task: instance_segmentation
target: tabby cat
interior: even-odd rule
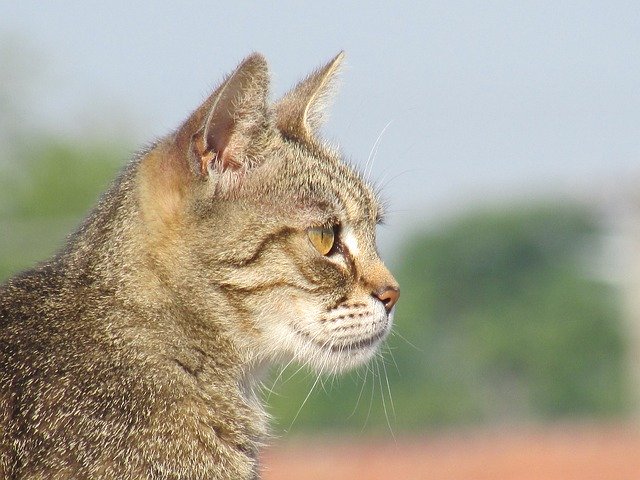
[[[263,56],[250,55],[176,131],[133,158],[64,248],[50,260],[0,286],[0,479],[245,479],[258,477],[257,450],[266,433],[266,415],[256,392],[258,381],[268,365],[294,358],[322,372],[341,372],[370,360],[391,328],[393,308],[400,294],[397,283],[376,254],[375,229],[384,214],[371,188],[328,146],[317,137],[322,111],[342,58],[342,54],[304,80],[274,105],[268,102],[268,70]]]

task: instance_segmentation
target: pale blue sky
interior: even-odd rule
[[[381,130],[391,121],[380,142],[373,178],[390,180],[385,190],[393,212],[391,225],[413,224],[450,210],[490,200],[590,192],[597,196],[618,188],[640,175],[640,8],[636,2],[450,2],[247,2],[61,1],[51,2],[15,0],[0,4],[0,41],[12,41],[20,52],[34,52],[42,64],[36,97],[29,105],[28,115],[54,132],[72,135],[99,127],[111,132],[126,130],[133,141],[143,143],[174,128],[244,56],[255,50],[264,53],[272,65],[274,98],[343,48],[347,54],[347,67],[325,131],[354,162],[364,162]]]

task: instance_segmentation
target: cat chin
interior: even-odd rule
[[[371,299],[340,306],[328,312],[316,306],[293,301],[289,308],[295,315],[288,315],[284,312],[280,315],[270,315],[267,323],[270,327],[265,330],[256,354],[272,364],[280,364],[292,361],[307,365],[319,373],[338,374],[355,368],[369,361],[375,356],[391,329],[393,321],[393,311],[388,315],[381,302]]]
[[[348,341],[321,343],[306,333],[296,332],[299,343],[296,353],[298,360],[310,366],[318,373],[336,374],[346,372],[366,363],[374,357],[389,333],[392,323],[392,315],[384,315],[384,319],[377,322],[385,325],[367,338],[357,337]]]
[[[356,368],[370,361],[378,351],[379,343],[366,348],[361,348],[357,350],[344,351],[337,353],[333,353],[329,356],[322,356],[308,360],[307,362],[318,374],[338,374],[346,372]]]

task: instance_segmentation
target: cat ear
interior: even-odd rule
[[[246,166],[252,156],[252,150],[259,147],[259,137],[269,127],[269,118],[267,101],[269,90],[269,80],[267,63],[262,55],[255,53],[245,59],[237,68],[185,123],[178,132],[178,143],[183,145],[188,144],[191,152],[195,157],[196,168],[203,176],[215,171],[237,170]]]
[[[276,105],[275,109],[277,126],[283,134],[301,141],[307,140],[313,137],[323,122],[324,108],[334,89],[335,81],[344,57],[344,52],[340,52],[336,57],[323,67],[314,72],[283,97]]]

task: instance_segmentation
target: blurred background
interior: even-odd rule
[[[306,369],[275,370],[265,387],[276,437],[264,457],[264,478],[520,478],[638,478],[640,442],[640,208],[640,10],[635,2],[316,2],[140,2],[5,1],[0,4],[0,281],[56,251],[133,152],[176,127],[245,55],[259,50],[271,61],[274,100],[312,70],[344,49],[348,55],[342,85],[324,132],[358,169],[373,158],[372,177],[389,206],[389,222],[378,231],[381,253],[403,287],[394,332],[377,361],[352,374],[320,381]]]

